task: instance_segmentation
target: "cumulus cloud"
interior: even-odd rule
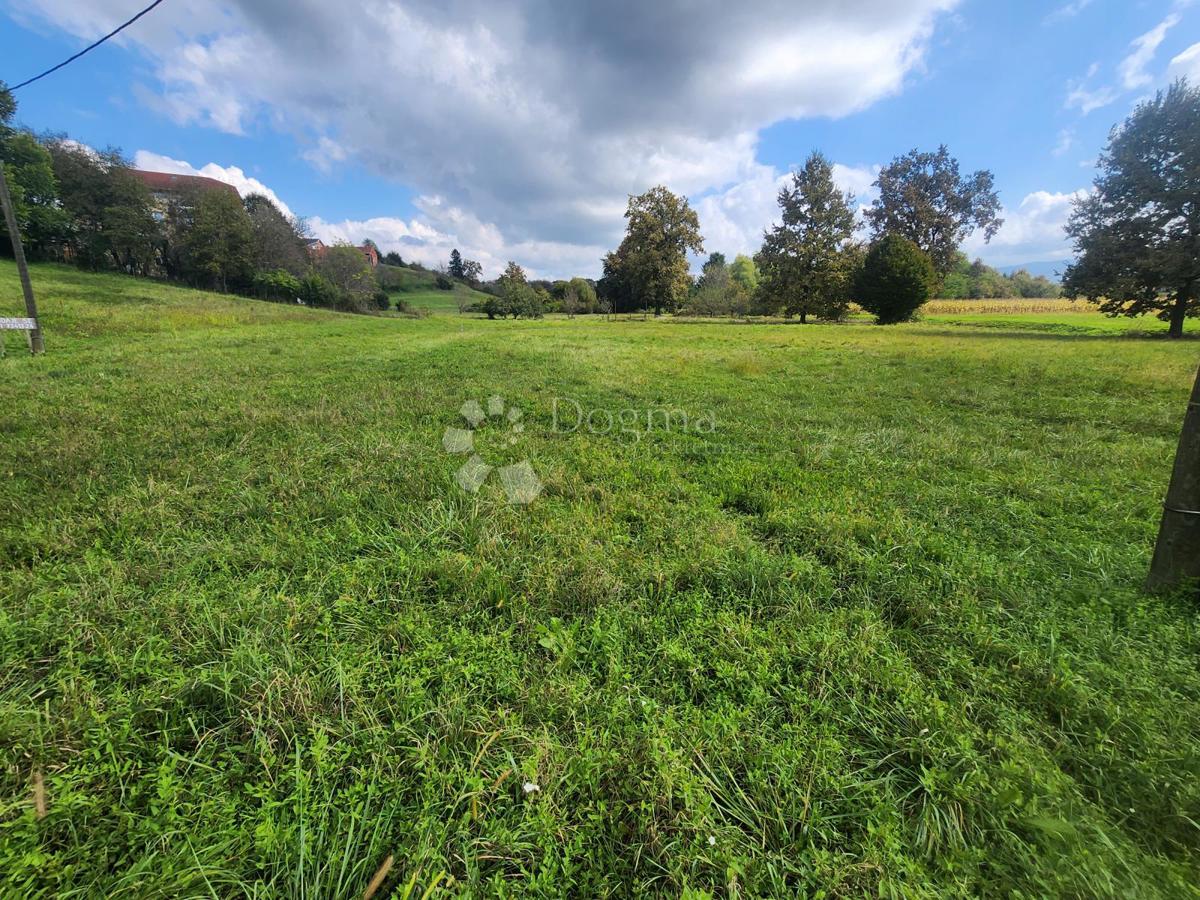
[[[738,182],[700,197],[695,203],[707,251],[720,251],[730,258],[739,253],[753,255],[761,245],[764,230],[779,221],[778,193],[791,180],[791,175],[770,166],[755,163]],[[880,169],[878,165],[857,167],[834,162],[832,166],[834,180],[840,189],[854,194],[858,210],[878,194],[873,185]]]
[[[1087,191],[1082,189],[1073,192],[1059,193],[1038,190],[1026,195],[1015,209],[1004,209],[1001,214],[1005,222],[990,243],[985,244],[981,233],[974,233],[964,243],[962,250],[972,257],[981,256],[991,265],[1004,266],[1037,261],[1052,261],[1070,258],[1074,254],[1064,231],[1073,201],[1087,195]]]
[[[295,136],[304,157],[319,169],[355,162],[377,175],[407,184],[426,197],[444,198],[445,209],[469,209],[482,223],[502,223],[504,247],[546,251],[573,246],[578,256],[619,240],[625,197],[661,182],[697,198],[741,184],[749,196],[765,179],[754,154],[758,130],[786,118],[848,115],[902,89],[909,74],[922,67],[936,23],[958,0],[759,0],[734,5],[720,0],[613,0],[609,2],[410,0],[402,4],[355,0],[333,5],[317,0],[174,0],[121,35],[150,59],[154,79],[141,88],[149,103],[176,121],[242,134],[264,124]],[[56,0],[31,0],[38,15],[83,38],[93,38],[127,14],[124,0]],[[724,211],[736,217],[736,197],[728,197]]]

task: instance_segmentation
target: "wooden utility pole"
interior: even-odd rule
[[[26,261],[14,211],[4,172],[4,164],[0,162],[0,200],[22,286],[28,320],[22,330],[26,330],[31,352],[35,354],[44,352],[43,339],[39,324],[36,305]]]
[[[1168,489],[1156,547],[1147,583],[1149,590],[1169,589],[1194,579],[1200,581],[1200,370],[1196,380],[1185,415],[1170,483]]]

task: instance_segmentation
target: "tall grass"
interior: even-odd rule
[[[395,862],[379,896],[964,896],[1193,897],[1200,882],[1200,635],[1194,596],[1147,597],[1140,592],[1195,359],[1195,346],[1107,332],[1102,317],[1017,317],[1018,329],[932,321],[884,329],[865,325],[771,327],[645,321],[352,317],[37,266],[49,352],[38,359],[11,351],[0,369],[0,897],[359,897],[388,856]],[[491,422],[479,439],[496,463],[529,457],[546,487],[531,506],[510,506],[494,479],[475,495],[459,491],[441,438],[465,400],[499,394],[525,412],[516,445]],[[677,409],[712,416],[713,430],[555,431],[554,396],[600,411]],[[0,309],[20,308],[14,272],[0,264]]]

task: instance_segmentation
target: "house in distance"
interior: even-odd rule
[[[240,198],[238,191],[233,185],[205,176],[178,174],[132,169],[132,174],[140,180],[149,189],[155,204],[155,218],[161,221],[165,216],[170,205],[174,203],[186,203],[186,198],[202,191],[215,190],[227,191]]]

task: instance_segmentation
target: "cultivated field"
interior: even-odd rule
[[[474,317],[365,318],[224,297],[58,267],[37,267],[49,352],[32,360],[9,335],[0,385],[0,897],[356,897],[389,854],[397,897],[435,886],[449,896],[1189,896],[1200,882],[1200,641],[1194,598],[1140,594],[1200,342],[1162,340],[1162,325],[1056,311],[1015,315],[933,311],[914,325],[753,325],[587,319],[491,322]],[[495,473],[472,495],[454,483],[463,458],[442,448],[465,400],[499,396],[523,411],[520,431],[496,417],[477,429],[476,446],[494,464],[529,459],[545,488],[531,505],[510,505]],[[0,315],[20,310],[14,269],[0,263]]]

